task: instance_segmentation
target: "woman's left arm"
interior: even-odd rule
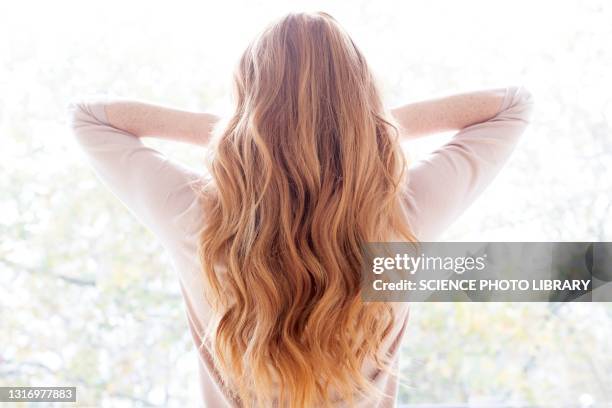
[[[138,101],[122,100],[112,100],[105,103],[106,114],[111,125],[138,137],[153,137],[203,146],[208,143],[215,124],[219,121],[219,117],[213,114],[191,112]]]
[[[73,100],[69,106],[69,120],[75,139],[97,176],[136,217],[159,237],[164,245],[174,245],[185,237],[183,217],[198,205],[198,195],[196,191],[206,176],[205,171],[199,171],[169,157],[160,151],[143,143],[142,137],[151,136],[201,145],[207,143],[214,116],[205,114],[198,114],[113,98],[98,96]]]

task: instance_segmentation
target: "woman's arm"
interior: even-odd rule
[[[477,123],[485,122],[494,116],[500,109],[505,93],[503,89],[493,89],[459,94],[412,103],[391,109],[391,113],[400,126],[404,137],[415,138],[435,133],[449,131],[460,130]]]
[[[198,113],[185,111],[137,101],[121,100],[107,101],[104,105],[109,122],[112,126],[125,131],[138,137],[155,137],[175,141],[199,145],[206,145],[210,139],[211,132],[220,118],[215,115],[208,113]]]
[[[152,147],[146,145],[140,136],[160,135],[164,138],[192,143],[203,144],[208,136],[206,132],[207,121],[200,122],[197,115],[160,108],[147,109],[137,103],[97,96],[72,101],[68,108],[68,117],[75,139],[97,176],[134,215],[140,222],[151,230],[166,247],[176,245],[186,238],[185,230],[200,224],[192,217],[201,215],[199,211],[191,211],[197,208],[201,183],[207,176],[203,170],[199,171],[169,157]],[[113,124],[106,112],[113,114]]]
[[[446,130],[456,127],[463,127],[452,136],[448,142],[433,151],[426,157],[412,164],[409,170],[407,180],[407,205],[414,232],[421,241],[435,240],[484,190],[494,179],[508,159],[531,120],[534,102],[532,95],[524,86],[510,86],[505,88],[463,96],[451,97],[439,105],[442,112],[438,123],[432,120],[421,122],[411,113],[406,116],[421,124],[417,127],[406,123],[414,134],[422,135],[434,131]],[[425,116],[435,119],[435,113],[424,108],[419,108],[426,112]]]

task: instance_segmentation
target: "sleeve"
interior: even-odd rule
[[[182,236],[180,220],[182,215],[195,205],[197,196],[193,188],[201,179],[202,175],[184,165],[170,159],[160,152],[146,145],[136,136],[120,129],[113,127],[109,122],[105,112],[106,97],[96,97],[88,99],[71,101],[68,107],[70,125],[77,143],[86,156],[89,163],[100,180],[130,211],[141,223],[155,234],[166,248]]]
[[[407,208],[413,231],[420,241],[431,241],[436,239],[475,199],[491,182],[509,158],[517,143],[530,121],[533,105],[533,98],[529,91],[522,86],[512,86],[496,90],[504,95],[500,109],[496,115],[487,121],[468,126],[455,134],[450,141],[409,167],[407,179]]]

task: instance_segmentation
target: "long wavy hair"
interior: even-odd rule
[[[245,50],[234,73],[235,111],[215,133],[209,169],[211,177],[204,190],[206,219],[199,241],[199,251],[206,284],[205,293],[216,318],[208,333],[216,365],[226,386],[243,406],[282,406],[297,407],[330,406],[341,399],[352,404],[356,398],[375,391],[370,379],[362,373],[363,362],[370,357],[380,369],[389,369],[390,363],[381,346],[395,323],[392,305],[381,302],[364,303],[361,298],[362,245],[367,242],[388,240],[392,236],[415,242],[405,216],[401,195],[406,163],[398,141],[398,128],[382,104],[380,94],[365,58],[343,28],[328,13],[290,13],[267,27]]]

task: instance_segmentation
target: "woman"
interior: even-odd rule
[[[514,86],[455,95],[386,109],[363,55],[340,25],[327,13],[291,13],[270,25],[246,49],[234,74],[235,112],[223,122],[213,114],[187,112],[135,101],[108,98],[77,101],[71,105],[73,131],[99,177],[136,216],[157,235],[170,254],[180,278],[191,332],[199,351],[200,378],[205,406],[278,406],[301,407],[330,406],[393,407],[398,390],[398,348],[405,331],[409,311],[405,303],[363,303],[360,296],[361,243],[377,241],[432,241],[477,197],[499,171],[528,123],[533,99],[525,88]],[[144,145],[140,139],[151,136],[211,147],[208,172],[193,170]],[[450,141],[407,169],[399,141],[449,130],[459,130]]]

